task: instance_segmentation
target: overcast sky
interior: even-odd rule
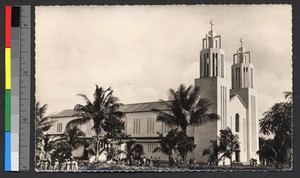
[[[240,46],[240,37],[243,37],[245,47],[250,51],[255,73],[254,80],[256,89],[258,93],[258,117],[276,102],[284,101],[283,91],[292,91],[292,58],[291,5],[210,5],[186,6],[181,6],[51,6],[36,7],[36,100],[49,105],[47,114],[73,108],[77,103],[83,103],[82,98],[75,95],[83,93],[91,98],[97,84],[106,88],[110,86],[114,89],[115,96],[119,97],[122,104],[153,101],[168,98],[167,92],[169,88],[176,88],[182,83],[189,85],[194,84],[194,79],[199,77],[199,53],[202,48],[202,39],[210,29],[209,21],[213,19],[216,33],[222,35],[223,48],[226,56],[226,77],[230,83],[230,67],[232,63],[232,56]]]

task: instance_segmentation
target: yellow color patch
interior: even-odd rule
[[[11,89],[11,48],[5,48],[5,89]]]

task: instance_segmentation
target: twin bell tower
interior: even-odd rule
[[[216,140],[220,130],[229,127],[233,132],[239,136],[240,146],[240,150],[233,155],[235,162],[249,162],[250,158],[258,159],[258,155],[256,153],[258,150],[258,126],[256,92],[254,89],[254,69],[251,60],[250,52],[244,49],[242,37],[240,41],[241,45],[233,56],[233,63],[231,67],[231,86],[230,81],[225,74],[225,66],[225,53],[222,47],[222,36],[217,34],[213,29],[214,25],[211,19],[210,24],[210,30],[202,40],[202,48],[200,52],[200,78],[195,79],[195,86],[200,87],[200,97],[208,99],[212,104],[209,109],[208,113],[217,113],[221,118],[215,122],[208,123],[203,126],[195,127],[194,132],[194,138],[196,143],[199,143],[194,154],[202,154],[202,150],[210,146],[202,143],[210,143],[211,140]],[[203,155],[193,155],[197,157]]]

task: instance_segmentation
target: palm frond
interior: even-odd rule
[[[160,147],[156,147],[153,151],[153,153],[160,152],[162,152],[162,148]]]
[[[77,94],[77,96],[79,96],[83,97],[83,98],[85,101],[87,105],[91,105],[92,103],[91,102],[85,94]]]
[[[172,115],[166,112],[160,112],[157,114],[157,118],[156,121],[165,123],[171,125],[177,125],[179,124],[174,122],[176,122],[176,118]]]
[[[191,125],[196,125],[194,126],[205,124],[205,123],[218,120],[220,118],[219,115],[218,115],[214,113],[209,113],[211,114],[207,114],[197,117],[199,116],[193,116],[191,120]]]
[[[91,120],[91,118],[87,117],[83,117],[75,119],[74,119],[67,123],[66,127],[67,131],[68,129],[72,129],[73,127],[77,127],[76,126],[85,124]]]

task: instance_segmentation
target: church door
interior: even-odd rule
[[[236,162],[240,162],[240,150],[239,150],[237,151],[236,152]]]

